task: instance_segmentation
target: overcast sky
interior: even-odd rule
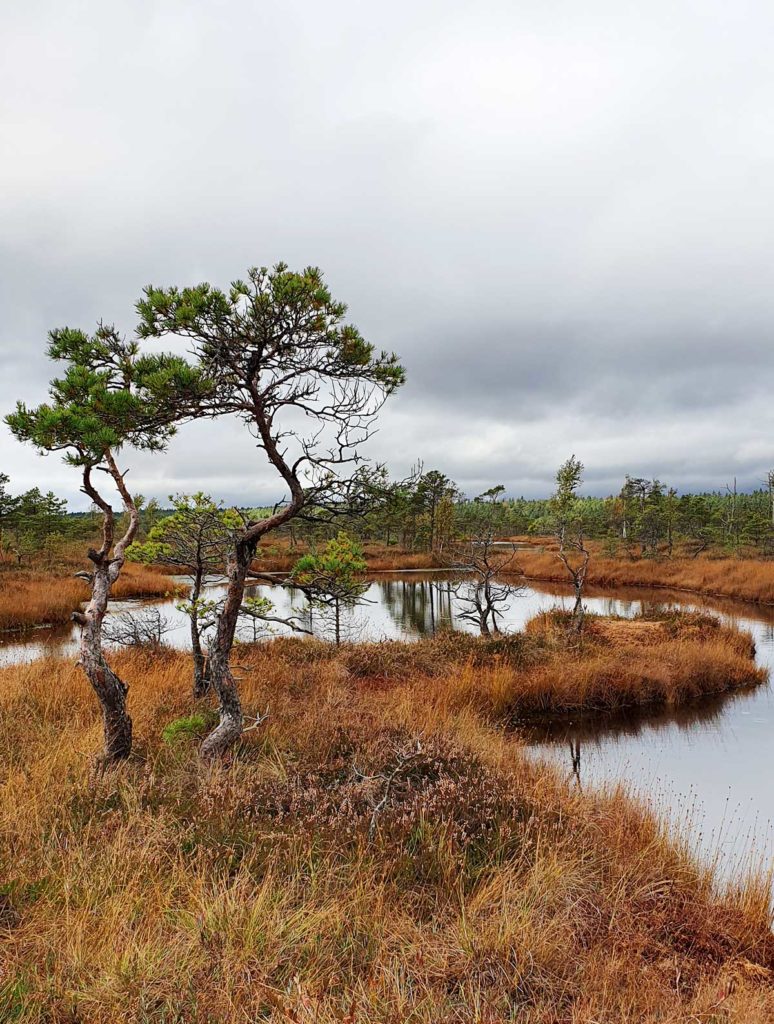
[[[409,383],[385,410],[369,452],[402,475],[418,457],[454,477],[469,495],[501,482],[510,494],[546,494],[557,465],[573,452],[585,462],[588,493],[617,490],[625,473],[656,475],[681,489],[759,484],[774,461],[771,389],[774,366],[774,7],[770,2],[578,0],[397,0],[379,5],[349,0],[218,1],[214,0],[28,0],[0,7],[0,411],[44,399],[51,368],[45,356],[46,330],[63,324],[91,329],[100,317],[132,332],[135,302],[144,284],[227,283],[255,264],[319,265],[367,339],[402,355]],[[134,489],[162,498],[174,491],[204,489],[230,502],[259,503],[279,497],[276,485],[242,427],[227,423],[184,427],[166,456],[130,458]],[[15,492],[39,483],[79,503],[76,473],[53,456],[42,461],[1,429],[0,469],[10,474]]]

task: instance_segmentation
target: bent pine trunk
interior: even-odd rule
[[[84,612],[76,612],[72,618],[81,625],[80,650],[80,663],[99,701],[103,720],[104,750],[101,761],[105,766],[127,758],[132,750],[132,722],[126,708],[127,687],[106,662],[102,648],[102,625],[107,608],[112,580],[113,562],[104,557],[96,566],[92,579],[92,596]]]
[[[243,600],[246,579],[255,549],[255,543],[240,542],[229,559],[227,573],[228,582],[226,599],[218,619],[216,632],[209,648],[209,666],[210,684],[219,698],[219,724],[204,740],[200,748],[200,756],[206,760],[213,760],[223,756],[226,752],[241,736],[244,721],[240,698],[229,664],[237,624]]]
[[[104,745],[103,764],[108,765],[127,758],[132,750],[132,721],[126,709],[126,697],[128,688],[109,666],[104,657],[99,639],[91,626],[87,625],[82,631],[81,644],[81,663],[88,679],[100,702],[103,720]]]
[[[104,456],[108,471],[120,493],[128,521],[126,532],[113,549],[114,529],[113,510],[91,483],[91,465],[83,468],[83,490],[103,512],[103,542],[99,551],[89,550],[88,555],[94,567],[93,572],[77,574],[89,580],[92,595],[84,611],[75,612],[71,618],[81,626],[80,649],[80,664],[99,701],[103,719],[104,751],[101,761],[104,767],[129,757],[132,747],[132,722],[126,707],[127,687],[106,662],[102,646],[102,628],[109,601],[112,586],[117,580],[125,561],[126,548],[132,543],[138,528],[139,516],[136,506],[115,463],[111,452],[107,451]]]

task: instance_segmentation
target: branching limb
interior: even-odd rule
[[[245,606],[240,607],[240,614],[255,620],[285,625],[295,632],[300,632],[312,635],[312,631],[300,625],[298,620],[294,617],[286,617],[278,616],[256,612]]]
[[[269,708],[268,706],[263,714],[260,713],[254,717],[245,716],[245,721],[251,722],[252,724],[243,729],[243,733],[255,730],[265,723],[270,714]]]
[[[408,751],[396,749],[397,762],[391,770],[373,775],[367,775],[361,772],[357,767],[353,765],[353,771],[356,776],[363,781],[382,781],[384,785],[381,798],[373,806],[368,833],[369,842],[374,840],[379,816],[387,805],[393,787],[396,781],[403,775],[410,765],[423,756],[424,752],[421,739],[417,738],[414,748]]]

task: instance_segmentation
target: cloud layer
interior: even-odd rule
[[[589,491],[616,490],[625,471],[658,476],[681,488],[758,484],[771,464],[774,296],[770,252],[774,235],[773,9],[766,2],[537,3],[400,0],[381,8],[348,0],[324,4],[140,0],[113,3],[33,1],[0,12],[0,413],[19,399],[41,401],[51,371],[44,354],[46,330],[61,324],[91,327],[99,318],[133,329],[133,304],[145,283],[229,282],[254,263],[318,264],[367,338],[402,355],[410,382],[386,410],[370,451],[401,474],[419,457],[453,475],[470,494],[501,481],[512,494],[545,494],[557,464],[574,451],[586,464]],[[132,459],[135,487],[149,495],[204,488],[229,501],[258,502],[279,497],[275,482],[237,424],[184,429],[165,457]],[[52,457],[41,463],[2,430],[0,464],[18,490],[42,482],[77,500],[77,476]]]

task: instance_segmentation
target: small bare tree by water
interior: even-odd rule
[[[140,647],[157,651],[164,645],[164,636],[173,630],[173,623],[157,609],[145,609],[137,612],[126,611],[115,615],[111,614],[106,617],[103,627],[103,636],[105,641],[115,646],[132,647]]]
[[[590,557],[590,552],[586,545],[582,502],[577,493],[582,482],[584,466],[573,454],[558,470],[556,476],[556,489],[550,500],[550,512],[553,532],[559,543],[558,557],[564,566],[573,585],[575,601],[572,613],[573,624],[578,631],[582,631],[584,616],[583,595]]]
[[[496,540],[497,533],[502,521],[502,498],[505,488],[498,484],[475,498],[472,504],[469,519],[470,536],[466,542],[457,544],[446,563],[469,578],[448,585],[447,590],[453,594],[461,610],[458,617],[476,625],[482,636],[500,635],[501,631],[498,619],[511,608],[508,601],[524,589],[523,573],[516,560],[515,546]]]
[[[453,594],[461,609],[459,618],[475,624],[482,636],[500,635],[501,631],[498,619],[510,609],[509,601],[523,590],[525,585],[519,578],[521,570],[516,561],[515,549],[504,548],[495,542],[493,538],[485,535],[474,539],[456,549],[453,560],[449,562],[450,567],[471,577],[448,585],[448,590]]]

